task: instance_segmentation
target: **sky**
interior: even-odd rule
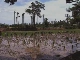
[[[31,2],[39,1],[40,2],[44,4],[45,4],[45,10],[41,10],[41,15],[45,14],[43,15],[45,16],[43,17],[48,18],[49,23],[51,21],[55,21],[56,18],[57,21],[61,20],[65,20],[66,19],[65,14],[67,14],[67,13],[71,15],[71,13],[66,11],[67,8],[72,7],[72,4],[66,4],[66,0],[18,0],[15,4],[10,6],[10,5],[6,3],[2,0],[0,0],[0,23],[10,24],[14,24],[14,11],[19,12],[19,17],[20,15],[21,17],[18,18],[19,25],[20,24],[22,23],[22,16],[21,15],[23,14],[21,13],[25,13],[24,18],[24,23],[31,23],[31,18],[30,17],[31,15],[25,12],[25,9],[26,9],[30,6]],[[37,18],[36,16],[36,22],[39,22],[37,23],[42,22],[43,22],[43,18],[38,18],[40,17]]]

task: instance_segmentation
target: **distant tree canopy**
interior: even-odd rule
[[[17,3],[17,0],[6,0],[3,2],[9,3],[11,5],[15,4],[16,1]]]

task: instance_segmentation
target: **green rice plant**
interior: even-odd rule
[[[77,40],[80,41],[80,37],[78,37]]]
[[[0,45],[2,43],[2,39],[0,39]]]
[[[54,46],[54,42],[53,40],[52,47],[53,49]]]
[[[25,45],[26,43],[26,41],[24,39],[22,45]]]
[[[67,40],[69,40],[69,37],[64,38]]]

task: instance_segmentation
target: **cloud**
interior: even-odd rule
[[[48,2],[45,2],[46,8],[45,6],[45,11],[41,12],[44,13],[46,17],[51,18],[53,19],[51,20],[58,19],[56,20],[61,20],[65,19],[65,14],[67,13],[66,10],[67,6],[68,7],[65,2],[64,0],[61,0],[53,1],[52,0]]]
[[[55,19],[58,20],[64,20],[65,19],[65,15],[67,12],[66,13],[66,8],[68,8],[68,7],[73,5],[69,4],[66,4],[66,1],[64,0],[49,0],[42,2],[44,1],[38,0],[39,1],[45,4],[45,10],[42,10],[41,15],[43,15],[44,14],[47,19],[48,17],[48,21],[54,21]],[[8,4],[4,3],[4,1],[2,0],[0,0],[0,21],[1,23],[12,24],[14,23],[14,13],[13,12],[15,11],[21,13],[19,15],[21,16],[22,14],[23,13],[24,13],[26,8],[28,8],[28,7],[32,1],[36,1],[34,0],[17,0],[19,1],[15,3],[17,4],[11,6]],[[30,15],[27,13],[26,12],[25,16],[24,20],[25,18],[25,23],[30,23],[31,22]],[[20,17],[21,18],[18,18],[19,23],[22,23],[22,17]],[[44,18],[38,18],[38,22],[42,22],[43,20],[42,19]],[[36,20],[37,22],[37,18],[36,16]],[[70,13],[69,13],[70,15],[72,14]]]

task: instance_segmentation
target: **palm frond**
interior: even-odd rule
[[[24,11],[30,14],[32,13],[32,10],[31,9],[27,9]]]

